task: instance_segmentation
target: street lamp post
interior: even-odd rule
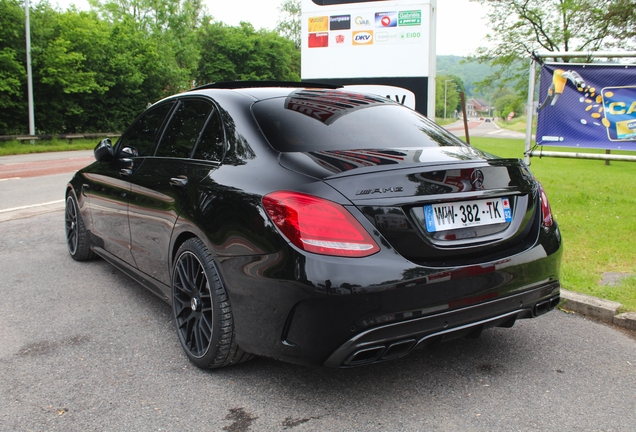
[[[35,121],[33,101],[33,85],[31,61],[31,42],[30,35],[29,4],[29,0],[25,0],[25,27],[26,49],[27,84],[28,100],[29,126],[29,135],[35,135]]]
[[[444,119],[446,119],[447,115],[447,84],[448,82],[452,82],[455,80],[449,79],[444,81]]]

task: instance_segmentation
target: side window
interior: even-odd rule
[[[170,102],[153,107],[144,113],[125,133],[119,141],[119,149],[123,149],[128,148],[131,155],[136,156],[150,156],[154,155],[156,141],[157,137],[165,118],[174,104],[174,102]]]
[[[193,158],[210,161],[222,161],[224,154],[224,132],[218,110],[215,110],[209,120],[202,134],[199,142],[195,150]]]
[[[169,122],[157,151],[156,156],[162,157],[183,158],[189,158],[205,123],[212,109],[212,105],[204,100],[192,99],[181,100],[181,102]]]

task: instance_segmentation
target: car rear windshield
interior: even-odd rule
[[[346,149],[384,149],[453,146],[465,146],[465,143],[418,113],[390,100],[377,96],[329,90],[296,90],[285,97],[263,100],[254,104],[253,113],[261,129],[272,147],[280,152],[307,152]]]

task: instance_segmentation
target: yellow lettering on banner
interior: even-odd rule
[[[624,114],[625,114],[625,108],[626,104],[623,102],[613,102],[609,104],[609,109],[611,114],[619,115]],[[618,106],[621,109],[617,109]]]
[[[627,102],[614,102],[610,103],[608,107],[610,112],[610,114],[621,115],[625,114],[629,115],[636,112],[636,101],[633,101],[627,110]]]

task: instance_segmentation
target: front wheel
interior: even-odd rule
[[[197,366],[206,369],[217,368],[249,360],[252,356],[241,350],[236,344],[232,310],[227,293],[217,271],[210,253],[203,243],[198,238],[192,238],[183,243],[178,251],[172,274],[172,301],[174,320],[181,345],[191,362]]]
[[[94,259],[96,256],[90,247],[89,234],[86,229],[75,198],[71,191],[69,192],[66,199],[65,216],[65,232],[68,251],[72,258],[77,261],[84,261]]]

